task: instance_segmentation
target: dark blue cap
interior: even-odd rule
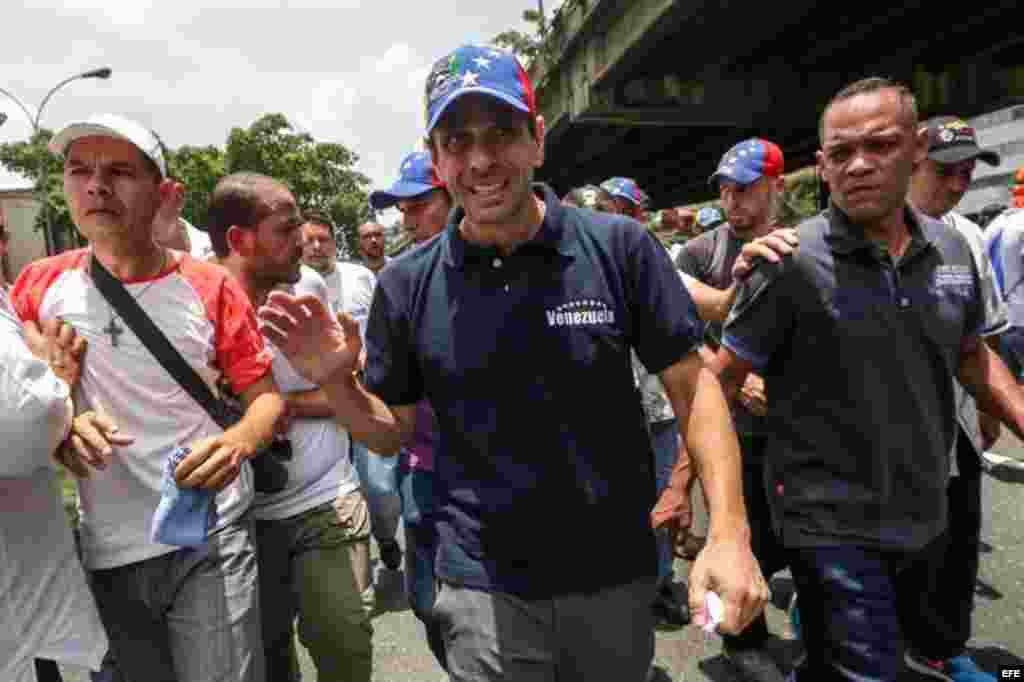
[[[370,206],[377,210],[381,210],[395,206],[402,200],[418,196],[444,186],[436,174],[433,164],[431,154],[427,152],[413,152],[404,158],[399,170],[399,178],[386,190],[378,190],[371,193],[369,197]]]

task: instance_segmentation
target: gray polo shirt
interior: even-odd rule
[[[913,237],[904,256],[895,264],[883,247],[874,243],[836,207],[799,225],[800,248],[780,265],[761,264],[746,283],[725,326],[723,344],[760,370],[771,390],[766,478],[777,529],[786,546],[823,546],[847,544],[896,550],[913,550],[924,546],[945,528],[949,459],[957,429],[953,379],[964,339],[984,332],[985,318],[980,275],[966,239],[953,228],[906,208]]]
[[[985,250],[983,233],[978,225],[958,213],[952,211],[941,217],[942,222],[958,230],[967,240],[981,276],[981,290],[985,313],[982,336],[990,336],[1004,333],[1009,327],[1008,312],[998,293],[998,287],[991,262]],[[955,386],[958,420],[960,425],[975,451],[980,456],[983,450],[983,440],[979,425],[976,402],[956,380]],[[951,475],[959,475],[956,447],[951,456]]]

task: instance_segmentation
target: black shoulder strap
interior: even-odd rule
[[[119,280],[112,275],[93,253],[90,265],[91,278],[99,291],[111,306],[161,365],[199,405],[207,411],[216,423],[226,430],[233,424],[224,405],[214,394],[194,369],[189,365]]]
[[[728,255],[731,234],[727,228],[721,226],[716,229],[714,237],[714,246],[711,252],[711,258],[707,268],[708,273],[714,272],[714,268],[718,265],[725,262]]]

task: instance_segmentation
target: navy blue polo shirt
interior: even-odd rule
[[[770,388],[766,481],[777,527],[785,545],[802,547],[847,544],[894,550],[913,550],[924,546],[945,528],[948,467],[957,427],[953,381],[964,340],[980,331],[984,318],[979,272],[967,242],[956,229],[906,208],[912,238],[906,253],[897,263],[835,206],[798,226],[800,245],[794,256],[778,265],[759,265],[742,290],[724,329],[723,344],[755,365]]]
[[[434,470],[440,485],[437,572],[441,579],[479,589],[542,598],[579,591],[594,591],[655,574],[655,548],[648,515],[655,501],[651,445],[629,358],[632,348],[651,372],[660,372],[696,348],[702,334],[696,310],[664,248],[642,226],[628,218],[562,206],[549,187],[535,185],[547,208],[544,221],[535,238],[508,255],[465,241],[459,229],[462,211],[454,212],[445,231],[380,272],[367,329],[367,387],[390,405],[411,405],[426,396],[436,412],[440,432]]]

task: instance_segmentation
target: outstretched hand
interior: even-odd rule
[[[78,335],[71,325],[59,319],[50,319],[38,324],[29,320],[23,324],[24,338],[29,349],[37,358],[49,364],[51,371],[73,388],[80,378],[83,359],[87,346],[86,340]]]
[[[262,333],[280,350],[294,367],[310,382],[322,386],[330,377],[343,373],[350,374],[358,369],[360,355],[363,348],[358,325],[354,319],[344,314],[335,317],[316,296],[309,295],[297,297],[275,290],[269,295],[266,303],[258,311]]]

